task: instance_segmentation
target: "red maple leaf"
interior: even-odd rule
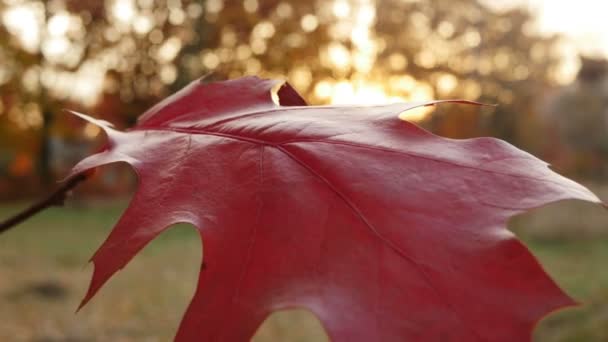
[[[511,216],[554,201],[571,198],[600,202],[588,189],[549,170],[547,164],[505,142],[490,138],[455,140],[438,137],[397,117],[402,111],[438,102],[392,104],[380,106],[308,106],[288,84],[279,89],[280,106],[271,100],[271,90],[278,82],[251,77],[205,85],[197,81],[147,111],[134,129],[122,133],[106,123],[78,114],[105,129],[109,141],[106,149],[79,162],[71,176],[108,163],[127,162],[136,170],[139,182],[136,194],[107,240],[93,257],[94,272],[84,305],[106,281],[148,243],[171,225],[183,221],[196,226],[204,242],[204,255],[198,287],[177,334],[177,341],[244,341],[250,339],[263,320],[274,310],[295,307],[308,308],[320,319],[333,341],[528,341],[535,323],[548,312],[573,304],[543,270],[528,250],[505,227]]]

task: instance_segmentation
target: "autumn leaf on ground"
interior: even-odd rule
[[[204,244],[198,288],[177,332],[176,341],[248,341],[271,311],[295,307],[308,308],[319,318],[333,341],[529,341],[534,324],[545,314],[574,303],[547,275],[532,255],[505,227],[509,217],[560,199],[577,199],[600,202],[588,189],[551,171],[544,162],[500,140],[489,138],[458,140],[441,138],[397,117],[411,108],[438,103],[402,103],[379,106],[308,106],[288,84],[278,90],[279,104],[272,102],[271,90],[278,82],[251,77],[209,84],[196,81],[147,111],[132,130],[120,132],[101,121],[77,114],[104,129],[109,139],[106,149],[79,162],[71,176],[108,163],[127,162],[138,175],[138,190],[109,237],[93,257],[94,275],[83,305],[145,245],[174,223],[187,222],[198,228]]]

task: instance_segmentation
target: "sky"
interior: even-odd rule
[[[608,5],[605,0],[484,0],[485,3],[493,7],[525,6],[537,15],[537,28],[540,32],[548,34],[555,33],[563,33],[571,43],[583,52],[589,55],[595,55],[608,56],[608,25],[606,16]]]
[[[575,77],[580,65],[579,55],[608,58],[608,26],[606,16],[608,5],[605,0],[480,0],[489,6],[500,9],[507,9],[515,7],[521,7],[528,8],[536,17],[535,30],[545,35],[560,34],[564,38],[560,47],[563,62],[561,67],[559,81],[564,84],[571,82]]]

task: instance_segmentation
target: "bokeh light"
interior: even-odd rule
[[[608,198],[608,36],[604,1],[591,0],[279,0],[0,0],[0,198],[11,204],[23,198],[47,192],[80,159],[99,148],[105,139],[101,128],[68,115],[64,109],[76,110],[113,123],[117,129],[127,129],[137,124],[138,116],[157,102],[205,74],[204,82],[254,75],[287,80],[312,105],[369,105],[437,99],[464,99],[499,105],[495,108],[442,104],[399,113],[399,117],[447,138],[498,137],[550,162],[555,170],[590,185],[604,199]],[[0,248],[2,262],[0,287],[4,324],[0,328],[0,340],[47,341],[118,341],[171,340],[193,288],[200,261],[199,239],[176,239],[172,251],[144,262],[127,287],[138,288],[123,299],[112,294],[75,317],[71,310],[75,305],[21,296],[35,279],[59,279],[69,285],[67,300],[80,300],[71,288],[82,288],[81,261],[86,260],[83,249],[118,218],[119,198],[131,196],[135,181],[128,168],[105,169],[92,177],[76,196],[95,198],[90,209],[87,201],[78,201],[78,207],[50,213],[56,220],[39,219]],[[539,341],[608,341],[606,281],[602,275],[606,253],[605,216],[566,204],[539,218],[546,232],[533,251],[552,255],[553,269],[561,273],[578,301],[595,303],[578,310],[552,316],[537,329]],[[283,332],[302,332],[306,326],[281,317],[276,326],[287,324]],[[106,197],[115,215],[110,217],[99,199]],[[40,235],[57,233],[57,245]],[[165,280],[156,293],[149,284]],[[324,341],[323,331],[310,341]],[[183,269],[190,260],[193,274]],[[9,291],[8,285],[20,287],[18,292]],[[269,330],[261,329],[259,342]],[[593,238],[581,243],[585,233]]]
[[[286,79],[313,104],[370,104],[452,98],[459,98],[501,104],[494,112],[467,108],[461,110],[463,114],[448,116],[432,106],[403,114],[403,118],[421,123],[441,134],[454,137],[491,134],[528,144],[524,120],[540,120],[544,98],[563,85],[575,82],[581,63],[577,50],[593,50],[571,37],[585,37],[587,31],[575,26],[582,23],[579,17],[558,27],[556,21],[568,12],[563,4],[550,5],[540,0],[512,1],[456,0],[446,5],[440,0],[413,1],[383,0],[276,1],[242,0],[231,2],[220,0],[197,1],[187,0],[108,0],[97,2],[18,0],[0,0],[0,24],[6,38],[0,42],[0,82],[3,113],[13,113],[2,124],[17,130],[38,130],[60,136],[66,132],[63,128],[46,129],[46,125],[65,127],[64,118],[56,120],[62,107],[77,107],[91,113],[109,117],[127,126],[133,123],[137,114],[193,79],[212,72],[212,79],[232,78],[250,74]],[[596,56],[606,44],[597,34],[592,40]],[[463,116],[470,116],[469,128],[460,123]],[[39,105],[38,113],[25,105],[33,102]],[[96,137],[89,128],[84,137]]]

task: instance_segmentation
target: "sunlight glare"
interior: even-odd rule
[[[178,54],[182,48],[182,44],[181,40],[177,37],[171,37],[162,44],[158,50],[157,57],[158,60],[163,63],[167,63],[173,60]]]
[[[338,18],[346,18],[350,13],[351,7],[347,0],[336,0],[333,5],[333,11],[334,15]]]
[[[392,70],[397,71],[403,70],[407,65],[407,60],[404,55],[403,55],[399,53],[392,53],[389,57],[389,64]]]
[[[63,36],[67,33],[70,26],[70,16],[67,12],[62,12],[52,16],[49,20],[47,26],[47,32],[52,36]]]
[[[70,48],[70,44],[69,40],[64,37],[60,36],[59,37],[55,37],[47,39],[43,42],[42,47],[43,54],[50,60],[53,60],[64,55]]]
[[[18,38],[20,42],[27,51],[36,52],[39,48],[41,36],[41,30],[40,26],[41,22],[39,14],[39,3],[27,3],[9,7],[4,13],[2,19],[8,30]]]
[[[457,87],[458,83],[458,79],[454,75],[446,73],[445,73],[438,77],[437,82],[437,88],[441,95],[447,95],[449,94]]]
[[[311,32],[315,30],[318,26],[318,20],[316,16],[311,14],[306,14],[308,15],[303,16],[301,20],[300,24],[303,30],[307,32]]]
[[[330,62],[335,67],[341,69],[347,69],[350,65],[351,61],[351,57],[348,49],[344,45],[337,42],[333,42],[328,46],[328,50],[327,50]]]
[[[315,85],[314,92],[315,96],[320,99],[327,100],[325,99],[330,99],[332,95],[332,86],[331,82],[326,80],[322,80]]]
[[[335,82],[325,80],[317,83],[314,89],[315,96],[320,99],[329,100],[330,104],[351,105],[378,105],[403,102],[420,101],[427,101],[432,99],[433,95],[432,88],[427,84],[415,82],[410,90],[409,95],[399,92],[394,89],[386,89],[381,82],[377,82],[364,80],[342,80]],[[431,107],[422,107],[399,114],[399,118],[411,121],[419,121],[425,118],[434,109]]]
[[[303,66],[299,66],[292,69],[289,73],[289,80],[296,88],[305,89],[310,85],[313,79],[313,75],[311,73],[309,68]]]
[[[74,78],[75,78],[75,84],[73,84],[73,89],[70,96],[72,99],[80,101],[86,105],[90,106],[96,103],[103,87],[103,82],[105,74],[105,70],[96,63],[85,63]]]
[[[272,37],[275,33],[275,28],[272,22],[266,20],[260,22],[256,24],[252,31],[251,35],[252,37],[256,37],[264,39],[268,39]]]
[[[135,5],[132,0],[115,0],[111,8],[112,13],[115,18],[119,21],[123,23],[130,23],[134,17],[136,13]]]
[[[151,31],[154,27],[154,22],[152,17],[147,15],[138,15],[136,19],[133,22],[133,27],[136,33],[141,34],[146,34]]]

